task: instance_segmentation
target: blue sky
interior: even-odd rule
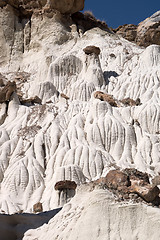
[[[150,16],[157,11],[160,10],[160,0],[136,0],[132,1],[126,0],[115,0],[117,1],[111,0],[85,0],[85,7],[83,11],[88,10],[92,11],[95,17],[101,20],[105,20],[109,27],[117,28],[120,25],[133,23],[131,24],[137,24],[142,21],[146,18]]]

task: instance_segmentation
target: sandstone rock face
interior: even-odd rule
[[[152,44],[155,44],[160,45],[160,11],[158,11],[150,17],[146,19],[138,25],[137,32],[137,36],[136,41],[139,45],[147,47],[148,46]]]
[[[132,41],[138,44],[138,45],[146,47],[152,44],[155,44],[160,45],[160,11],[158,11],[150,17],[138,24],[138,26],[131,24],[126,24],[118,27],[117,29],[113,29],[114,32],[121,36],[129,41]]]
[[[42,226],[37,229],[31,229],[24,234],[24,240],[29,240],[33,239],[46,240],[52,236],[53,239],[59,239],[68,240],[66,239],[75,240],[90,239],[97,240],[97,238],[102,239],[128,239],[128,236],[134,236],[130,238],[132,239],[136,238],[142,240],[150,239],[152,240],[159,239],[160,235],[160,220],[159,211],[152,207],[146,206],[143,204],[131,203],[124,203],[126,204],[118,203],[114,204],[114,196],[110,192],[106,190],[93,188],[88,186],[82,186],[79,190],[76,196],[67,204],[63,208],[56,216],[49,221],[49,223]]]
[[[62,6],[63,1],[22,1],[10,0],[6,6],[0,1],[0,86],[6,94],[0,104],[0,217],[4,217],[0,231],[4,233],[4,220],[9,214],[20,213],[33,213],[33,207],[35,203],[43,203],[43,212],[63,206],[62,212],[45,225],[38,229],[44,222],[38,217],[33,225],[28,223],[21,217],[22,225],[11,216],[11,225],[7,221],[8,234],[7,239],[17,238],[21,239],[24,232],[32,228],[23,238],[32,239],[84,239],[92,237],[94,239],[127,239],[129,235],[136,239],[160,239],[159,228],[159,208],[147,208],[148,202],[158,207],[160,204],[159,191],[156,184],[150,186],[148,176],[152,178],[160,173],[160,123],[159,119],[160,113],[159,101],[160,97],[160,45],[151,45],[145,49],[127,41],[110,31],[105,23],[97,20],[91,16],[80,13],[69,14],[81,8],[82,1],[68,1]],[[98,46],[99,50],[94,48],[87,54],[82,50],[88,46]],[[36,208],[41,210],[42,206],[38,204]],[[106,180],[106,174],[109,179],[107,187]],[[137,201],[143,202],[143,205],[136,204]],[[136,104],[136,99],[140,99],[140,103]],[[125,105],[120,101],[125,99]],[[49,219],[44,217],[47,223]]]
[[[137,26],[132,24],[127,24],[120,26],[116,29],[113,30],[113,31],[129,41],[135,41],[137,34]]]
[[[105,22],[98,20],[89,15],[85,15],[85,12],[84,14],[80,12],[77,12],[73,14],[72,15],[71,17],[74,22],[75,22],[79,29],[80,30],[78,31],[83,33],[90,29],[98,27],[99,28],[110,33],[113,33]]]
[[[35,9],[40,10],[42,10],[44,7],[44,10],[51,10],[53,9],[58,11],[64,14],[70,14],[83,10],[84,6],[84,0],[79,0],[81,1],[75,0],[66,0],[68,1],[62,0],[57,1],[55,0],[44,0],[36,1],[31,0],[27,1],[15,0],[9,0],[6,2],[16,9],[19,8],[22,14],[27,15],[31,15],[34,11]],[[4,2],[6,1],[1,1],[0,3],[0,7],[2,7],[6,5]]]
[[[37,8],[32,15],[32,5],[30,4],[31,14],[22,13],[20,9],[8,5],[0,9],[0,74],[2,88],[9,82],[16,81],[17,93],[12,94],[8,102],[0,104],[0,211],[11,214],[18,212],[33,212],[33,205],[37,202],[43,202],[43,212],[63,205],[73,197],[75,190],[56,191],[54,187],[57,182],[69,180],[75,182],[78,186],[86,182],[90,182],[105,176],[112,169],[136,168],[140,171],[149,173],[153,177],[159,173],[159,139],[160,125],[159,116],[160,112],[159,103],[160,49],[158,45],[153,45],[144,49],[121,38],[110,32],[93,18],[87,22],[87,17],[83,13],[79,19],[76,13],[71,16],[48,10],[43,2],[40,12]],[[121,99],[141,99],[141,105],[130,106],[118,105]],[[87,54],[82,50],[88,46],[98,46],[101,50],[101,54]],[[96,91],[109,94],[98,99],[93,96]],[[61,97],[60,93],[64,94],[68,99]],[[110,103],[104,99],[110,98]],[[114,107],[115,100],[118,107]],[[111,104],[111,95],[114,100]],[[85,30],[81,31],[84,25]],[[24,0],[22,4],[27,4]]]

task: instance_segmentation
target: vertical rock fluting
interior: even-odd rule
[[[30,1],[28,5],[23,2],[20,11],[16,1],[12,1],[12,5],[0,6],[0,60],[1,82],[0,91],[3,92],[4,85],[15,80],[17,88],[11,96],[0,103],[0,177],[1,184],[0,199],[0,212],[13,213],[21,211],[32,212],[34,203],[42,203],[44,211],[61,206],[70,199],[73,194],[67,192],[59,198],[59,194],[54,188],[56,182],[68,180],[80,185],[85,182],[95,180],[106,175],[110,169],[118,168],[135,167],[152,175],[156,174],[160,171],[159,166],[159,137],[160,130],[159,111],[159,89],[160,85],[159,58],[159,46],[153,45],[145,49],[139,47],[98,28],[92,29],[91,25],[88,31],[77,33],[81,26],[75,24],[68,14],[70,10],[65,10],[67,15],[63,15],[55,10],[52,11],[45,1],[41,5],[36,1]],[[84,3],[72,1],[68,8],[72,9],[73,5]],[[140,99],[139,104],[132,104],[135,99]],[[130,99],[130,104],[125,102]]]

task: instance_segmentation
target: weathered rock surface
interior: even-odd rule
[[[91,16],[74,12],[82,8],[84,1],[16,1],[10,0],[6,6],[0,0],[0,85],[2,90],[9,83],[16,81],[16,91],[10,91],[0,105],[0,213],[14,213],[39,211],[47,211],[64,205],[63,210],[48,223],[37,229],[44,222],[37,217],[34,224],[28,223],[24,219],[13,221],[13,216],[9,216],[11,223],[7,218],[7,227],[0,223],[0,232],[8,239],[22,238],[22,234],[26,231],[24,239],[97,239],[127,239],[130,235],[135,239],[160,239],[159,208],[148,207],[147,204],[160,205],[159,190],[156,183],[150,186],[148,176],[152,178],[160,173],[160,108],[159,104],[160,96],[160,46],[152,45],[144,49],[119,37],[111,32],[105,23],[97,20]],[[89,50],[94,54],[87,54],[82,50],[88,46],[97,46]],[[134,33],[134,26],[130,26],[130,34]],[[46,223],[49,219],[43,218]],[[137,104],[136,99],[141,99]]]
[[[55,187],[54,185],[55,190],[61,190],[59,191],[66,189],[71,189],[75,190],[77,186],[77,184],[73,181],[66,180],[64,181],[60,181],[55,184]]]
[[[1,43],[3,50],[0,55],[1,62],[0,66],[2,85],[15,80],[17,88],[17,95],[21,96],[20,102],[15,94],[11,95],[6,116],[6,104],[1,104],[0,113],[1,130],[0,141],[0,170],[1,192],[0,208],[7,213],[13,213],[23,211],[32,212],[35,202],[42,202],[44,211],[61,206],[66,202],[65,196],[60,196],[54,188],[56,182],[68,180],[75,181],[77,185],[103,177],[112,167],[117,165],[121,168],[133,167],[156,176],[159,168],[159,134],[160,130],[159,113],[159,62],[159,47],[154,45],[144,49],[118,38],[113,34],[98,28],[90,29],[80,36],[73,34],[70,27],[73,23],[72,19],[66,22],[65,18],[60,14],[49,17],[45,15],[34,15],[30,18],[21,18],[15,14],[15,10],[8,6],[0,9]],[[114,107],[106,101],[95,99],[94,94],[98,91],[113,97],[116,102],[126,98],[134,99],[141,98],[141,105],[124,107],[122,103],[119,107]],[[101,51],[100,55],[92,54],[86,55],[82,50],[88,46],[97,46]],[[35,96],[42,100],[42,105],[35,101]],[[61,97],[60,93],[66,95],[68,99]],[[29,104],[22,101],[30,101]]]
[[[113,31],[129,41],[133,41],[133,43],[136,39],[137,33],[137,26],[133,24],[124,24],[126,25],[122,25],[115,29],[113,29]]]
[[[106,184],[108,188],[112,189],[116,189],[125,187],[129,187],[131,184],[129,177],[129,176],[121,171],[117,170],[111,170],[106,176],[105,178],[102,178],[102,183]]]
[[[39,0],[41,1],[33,0],[24,1],[18,0],[11,0],[3,1],[1,0],[0,3],[0,7],[2,7],[6,5],[7,4],[9,4],[16,9],[19,9],[20,13],[21,13],[24,15],[33,15],[31,14],[35,11],[33,10],[44,10],[46,11],[53,10],[53,9],[58,11],[64,14],[70,14],[83,10],[84,6],[84,0],[66,0],[68,1],[62,0],[57,1],[55,0]]]
[[[117,29],[113,29],[113,33],[114,32],[121,36],[129,41],[131,41],[137,43],[138,45],[146,47],[152,44],[155,44],[160,45],[160,11],[158,11],[155,13],[150,17],[146,19],[137,25],[130,24],[126,24],[118,27]]]
[[[147,206],[141,203],[124,203],[126,204],[119,203],[115,203],[113,195],[108,191],[97,187],[94,188],[92,184],[87,184],[81,186],[76,196],[67,204],[64,207],[59,213],[46,224],[39,228],[35,230],[30,230],[26,232],[23,239],[25,240],[36,239],[43,240],[51,238],[60,240],[61,239],[68,239],[72,240],[76,239],[80,240],[85,239],[91,239],[95,240],[100,239],[128,239],[128,236],[131,236],[131,239],[136,239],[135,238],[143,240],[150,239],[152,240],[159,239],[160,235],[160,220],[159,211],[155,208]]]
[[[160,11],[158,11],[150,17],[146,19],[140,23],[139,24],[137,30],[137,36],[136,41],[138,44],[138,45],[146,47],[152,44],[155,44],[160,45]]]

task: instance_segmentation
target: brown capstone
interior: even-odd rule
[[[86,47],[82,50],[86,53],[85,54],[89,55],[94,53],[94,54],[98,56],[100,53],[100,48],[95,46],[88,46]]]
[[[100,91],[96,91],[94,94],[94,96],[96,99],[100,99],[102,101],[107,101],[111,106],[116,107],[117,107],[117,104],[115,100],[112,95],[106,94]]]
[[[59,191],[67,189],[71,189],[75,190],[77,186],[77,184],[73,181],[67,180],[63,180],[65,181],[60,181],[55,184],[55,187],[54,185],[55,190],[61,190]]]
[[[42,203],[39,202],[33,205],[33,212],[35,213],[44,211],[43,210],[43,208]]]

